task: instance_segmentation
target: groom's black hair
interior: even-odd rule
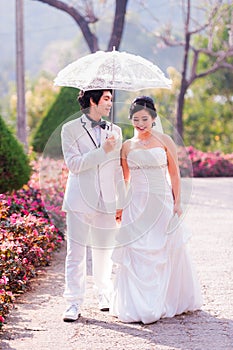
[[[157,116],[157,112],[154,103],[153,99],[147,96],[140,96],[136,98],[135,98],[132,103],[130,107],[129,114],[129,119],[132,119],[133,114],[139,111],[144,109],[148,111],[153,119],[155,119]]]
[[[82,110],[90,107],[90,98],[98,105],[100,99],[103,94],[104,91],[110,91],[112,95],[112,90],[110,89],[103,89],[101,90],[90,90],[86,91],[80,90],[79,94],[77,99],[80,105]]]

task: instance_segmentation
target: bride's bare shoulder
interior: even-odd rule
[[[166,141],[164,142],[169,141],[167,142],[172,141],[172,139],[168,134],[159,132],[160,131],[153,130],[153,135],[160,140],[164,141]]]
[[[132,139],[127,139],[127,140],[123,142],[122,147],[122,154],[127,155],[132,147],[133,141]]]
[[[166,148],[164,149],[169,148],[175,145],[175,144],[173,140],[168,134],[162,133],[158,131],[153,130],[153,134],[154,136],[157,140],[158,141]]]
[[[130,148],[132,144],[133,140],[132,137],[131,139],[127,139],[127,140],[123,142],[122,147],[126,148]]]

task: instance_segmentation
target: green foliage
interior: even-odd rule
[[[223,53],[228,51],[230,46],[230,32],[233,10],[232,5],[222,4],[219,8],[216,14],[212,19],[212,32],[210,38],[206,37],[203,35],[198,35],[194,36],[193,44],[197,47],[201,47],[208,50],[212,48],[213,52],[221,52]],[[232,95],[233,73],[231,69],[226,69],[221,68],[208,76],[209,80],[209,84],[208,91],[211,94],[219,94],[227,96],[230,99]],[[204,71],[212,68],[214,64],[221,64],[221,59],[216,61],[215,55],[210,55],[207,53],[200,53],[198,60],[198,73],[202,73]],[[229,64],[233,65],[233,57],[231,53],[227,58],[223,59]]]
[[[191,145],[204,151],[211,151],[232,152],[233,143],[232,142],[233,125],[232,118],[232,99],[233,71],[229,69],[225,69],[221,68],[208,76],[195,82],[192,86],[192,94],[185,100],[184,117],[184,134],[185,144]],[[213,51],[225,51],[229,49],[229,29],[231,21],[232,12],[232,8],[225,4],[221,6],[221,10],[224,15],[213,18],[213,32],[211,36]],[[216,57],[203,53],[199,55],[198,64],[198,74],[212,67],[216,61]],[[208,49],[209,42],[204,36],[199,35],[195,37],[194,45]],[[233,58],[231,54],[226,60],[227,63],[232,64]]]
[[[7,127],[1,116],[0,117],[0,193],[5,193],[9,191],[20,189],[23,185],[27,183],[30,177],[31,169],[28,158],[24,151],[23,146],[20,144]]]
[[[52,77],[48,76],[43,72],[35,81],[29,82],[27,84],[27,90],[25,95],[26,101],[27,121],[27,125],[29,129],[29,138],[31,141],[31,138],[35,132],[39,122],[47,115],[49,109],[56,99],[60,91],[60,87],[54,86],[52,82]]]
[[[128,139],[133,137],[134,133],[133,127],[130,125],[120,125],[121,128],[122,126],[122,130],[123,142]]]
[[[208,92],[209,84],[209,80],[203,80],[196,82],[193,86],[191,97],[186,98],[184,112],[184,143],[192,146],[203,151],[219,151],[231,154],[233,145],[232,142],[233,127],[232,116],[232,102],[227,100],[224,96],[210,95]]]
[[[49,110],[47,114],[41,121],[37,129],[33,138],[32,145],[35,152],[41,153],[46,151],[47,155],[58,157],[62,154],[61,147],[61,142],[60,133],[62,125],[69,117],[73,115],[79,111],[79,105],[77,99],[78,90],[74,88],[68,87],[63,87],[60,92],[57,98]]]
[[[208,81],[208,93],[211,94],[218,94],[223,96],[224,95],[228,101],[230,104],[230,102],[232,98],[233,75],[233,71],[231,71],[226,69],[222,69],[218,71],[211,75]],[[233,63],[233,57],[230,62]]]

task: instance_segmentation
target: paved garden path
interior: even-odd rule
[[[51,266],[41,273],[38,279],[32,283],[32,290],[17,300],[15,308],[7,319],[7,323],[1,336],[1,349],[29,350],[113,350],[117,349],[126,350],[179,350],[233,350],[233,344],[233,193],[233,178],[215,178],[213,179],[194,179],[191,200],[186,216],[186,222],[191,227],[193,234],[190,246],[199,276],[203,292],[204,302],[203,309],[192,314],[177,316],[171,319],[163,319],[151,325],[133,324],[122,324],[107,313],[101,313],[98,309],[98,305],[93,293],[91,276],[88,276],[88,285],[86,298],[81,318],[75,323],[64,323],[61,318],[64,307],[63,297],[65,246],[57,253]]]

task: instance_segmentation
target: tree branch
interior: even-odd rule
[[[233,70],[233,65],[231,64],[225,63],[227,62],[223,62],[220,64],[215,64],[209,69],[201,73],[195,75],[192,80],[188,81],[188,82],[190,86],[192,82],[197,79],[204,77],[217,71],[220,69],[229,69]]]
[[[81,15],[79,11],[75,8],[59,0],[32,0],[34,1],[38,1],[47,4],[63,11],[70,15],[76,22],[79,26],[86,41],[91,52],[94,52],[98,50],[98,42],[97,38],[94,33],[92,33],[88,25],[89,23],[85,18],[85,17]]]
[[[188,86],[192,84],[194,80],[204,77],[217,71],[220,69],[228,69],[233,70],[233,64],[227,62],[225,58],[232,57],[233,55],[233,48],[229,49],[226,53],[225,51],[213,52],[207,49],[202,49],[196,50],[194,51],[194,55],[191,73],[190,79],[188,81]],[[196,72],[197,67],[198,57],[200,53],[204,53],[211,57],[215,57],[217,59],[216,60],[212,66],[204,71],[200,73]]]
[[[209,49],[203,48],[196,49],[192,48],[194,50],[200,53],[202,53],[212,57],[215,57],[221,59],[225,59],[229,57],[233,57],[233,46],[226,51],[222,50],[218,51],[213,51]]]
[[[184,41],[177,41],[177,40],[170,37],[164,34],[162,34],[157,32],[153,34],[155,35],[154,36],[163,41],[163,42],[166,46],[173,47],[183,46],[182,47],[186,44],[185,43]]]

